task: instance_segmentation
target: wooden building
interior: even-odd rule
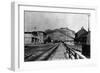
[[[81,30],[80,30],[75,34],[75,38],[74,41],[76,45],[78,45],[76,44],[82,45],[82,54],[86,56],[88,58],[90,58],[90,31],[86,31],[82,26]]]
[[[46,33],[42,31],[35,31],[31,32],[25,32],[24,37],[24,42],[27,44],[31,44],[29,43],[34,44],[40,44],[44,43],[44,38],[46,35]]]

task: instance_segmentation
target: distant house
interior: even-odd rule
[[[46,33],[42,31],[35,31],[31,32],[25,32],[24,36],[24,40],[25,44],[31,44],[29,43],[33,44],[31,43],[35,44],[39,44],[44,43],[44,38],[46,35]]]
[[[90,58],[90,31],[86,31],[82,26],[81,30],[78,31],[75,35],[75,39],[73,40],[77,43],[75,44],[79,44],[82,45],[82,54],[86,56],[88,58]]]
[[[33,31],[32,34],[32,43],[37,44],[45,43],[44,42],[44,38],[46,34],[45,32],[41,31]]]

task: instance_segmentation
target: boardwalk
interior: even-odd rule
[[[58,48],[55,52],[49,59],[49,60],[53,60],[62,59],[66,59],[64,54],[66,51],[65,47],[61,44],[63,43],[61,43]]]

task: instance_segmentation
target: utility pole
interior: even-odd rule
[[[90,30],[90,13],[88,16],[88,33]]]

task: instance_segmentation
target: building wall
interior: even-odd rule
[[[32,34],[24,34],[24,44],[30,44],[32,41]]]
[[[44,37],[43,38],[43,33],[38,33],[38,39],[39,39],[38,43],[44,43],[43,39]]]
[[[32,44],[44,43],[43,38],[44,40],[43,33],[41,32],[37,32],[38,35],[36,36],[37,35],[28,34],[24,34],[24,43],[27,44],[34,43]]]
[[[87,40],[86,44],[89,45],[90,45],[90,31],[87,35]]]

